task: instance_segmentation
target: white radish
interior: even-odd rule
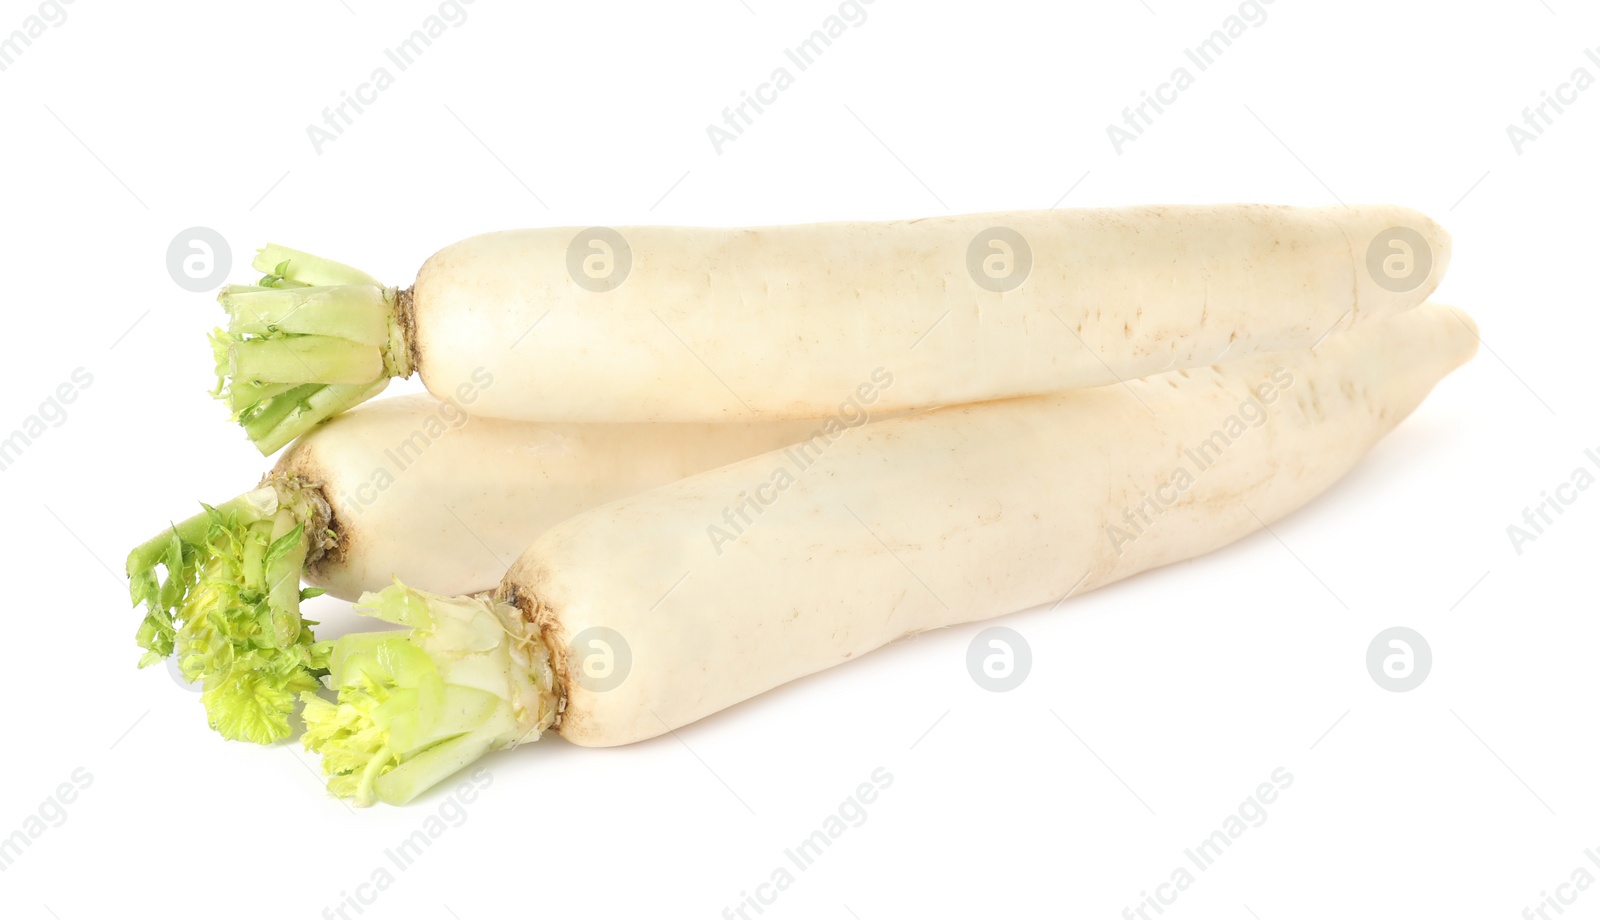
[[[267,286],[224,291],[231,327],[216,338],[219,376],[231,379],[225,396],[259,448],[270,453],[300,431],[380,390],[387,376],[417,374],[442,399],[485,368],[501,382],[472,411],[505,418],[595,421],[671,421],[823,416],[881,366],[895,372],[883,409],[908,410],[1098,385],[1267,352],[1309,347],[1331,331],[1412,308],[1434,290],[1450,259],[1450,237],[1425,215],[1400,207],[1305,208],[1231,205],[1007,212],[893,221],[745,228],[550,228],[491,233],[451,245],[427,260],[410,290],[382,289],[369,275],[274,245],[256,259]]]
[[[148,608],[137,639],[146,652],[142,667],[176,655],[183,676],[206,686],[202,698],[214,727],[229,738],[266,742],[286,736],[296,692],[313,687],[312,674],[326,667],[326,643],[317,644],[299,612],[301,578],[347,600],[401,578],[432,591],[451,594],[492,589],[516,555],[545,529],[583,510],[749,456],[810,439],[832,440],[827,421],[791,420],[739,425],[539,424],[469,416],[464,409],[494,385],[482,377],[445,403],[424,394],[376,401],[329,421],[288,449],[258,488],[175,525],[131,552],[127,565],[134,601]],[[847,402],[839,417],[850,427],[865,425],[870,407]]]
[[[579,514],[543,533],[506,573],[495,598],[445,600],[397,585],[362,600],[372,613],[413,627],[412,633],[357,634],[337,642],[332,678],[342,704],[309,703],[307,745],[324,752],[334,791],[365,801],[405,801],[487,750],[515,745],[551,726],[580,746],[617,745],[650,738],[910,634],[1021,610],[1216,549],[1290,513],[1326,489],[1419,404],[1439,379],[1473,355],[1478,341],[1470,319],[1448,307],[1428,306],[1331,337],[1315,350],[1264,356],[1095,389],[942,409],[872,425],[801,465],[784,450],[754,457]],[[414,716],[398,743],[371,721],[371,712]],[[403,674],[382,664],[382,649],[399,661],[402,644],[409,648]],[[407,704],[416,690],[435,702],[425,712]],[[440,704],[450,693],[472,698],[473,706]]]
[[[843,434],[824,420],[781,420],[744,424],[601,424],[521,422],[467,415],[465,409],[422,395],[379,400],[336,418],[287,450],[274,466],[274,475],[312,482],[329,506],[334,543],[325,553],[308,558],[303,580],[345,600],[385,586],[397,577],[433,593],[462,594],[491,589],[523,548],[544,530],[581,511],[747,457],[815,438],[827,443]],[[871,408],[848,402],[839,418],[850,429],[867,424]]]

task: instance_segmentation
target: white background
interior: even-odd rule
[[[1481,3],[1280,0],[1120,156],[1105,131],[1238,7],[1225,0],[957,4],[879,0],[734,143],[716,153],[705,130],[838,7],[831,2],[538,3],[480,0],[335,141],[316,153],[305,129],[361,82],[438,4],[365,0],[141,4],[80,0],[0,74],[4,354],[0,431],[9,432],[79,366],[94,377],[66,415],[5,471],[5,727],[0,837],[18,828],[79,767],[93,783],[0,877],[4,916],[83,920],[137,910],[242,917],[325,917],[445,800],[355,812],[323,794],[308,754],[222,742],[206,730],[199,702],[158,668],[138,672],[121,564],[125,550],[170,520],[249,488],[266,465],[207,395],[212,297],[183,291],[167,276],[167,244],[185,227],[215,227],[232,245],[237,282],[254,247],[270,239],[341,259],[403,285],[432,250],[473,233],[516,226],[651,223],[747,224],[1155,202],[1400,202],[1433,214],[1455,234],[1454,265],[1438,296],[1476,315],[1486,347],[1329,494],[1273,528],[1222,552],[1004,621],[1030,642],[1035,667],[1019,690],[989,694],[967,677],[964,654],[979,626],[930,633],[757,699],[671,736],[618,750],[582,750],[555,739],[486,760],[493,784],[361,917],[484,920],[502,915],[721,917],[879,766],[894,784],[763,916],[878,919],[915,916],[1122,916],[1279,766],[1294,783],[1166,913],[1166,918],[1520,917],[1600,848],[1600,788],[1595,778],[1597,488],[1518,555],[1505,529],[1600,450],[1594,383],[1597,89],[1589,89],[1519,154],[1505,128],[1570,77],[1600,40],[1600,14],[1574,0],[1487,0]],[[1432,646],[1433,673],[1409,694],[1380,689],[1364,666],[1368,642],[1393,624],[1416,628]],[[328,636],[353,625],[347,604],[312,602]],[[22,24],[38,3],[4,0],[0,35]],[[1575,917],[1600,912],[1600,886],[1578,895]]]

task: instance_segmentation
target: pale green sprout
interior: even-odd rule
[[[333,542],[326,528],[328,508],[317,491],[295,477],[272,477],[261,487],[215,507],[202,505],[202,512],[167,529],[131,552],[126,563],[132,601],[147,608],[135,639],[145,651],[139,663],[142,668],[175,656],[182,677],[202,685],[201,699],[212,727],[227,738],[267,744],[290,735],[289,718],[301,693],[315,688],[328,667],[329,643],[314,641],[310,622],[300,616],[300,601],[323,592],[300,588],[301,573],[312,551],[319,553]]]
[[[380,592],[363,594],[356,609],[409,629],[345,635],[333,644],[329,685],[338,698],[332,703],[311,692],[304,693],[305,748],[321,753],[330,791],[364,806],[377,801],[402,805],[491,751],[535,740],[554,722],[558,699],[548,652],[537,630],[526,623],[515,606],[483,596],[449,598],[410,588],[398,582]]]
[[[354,268],[271,243],[258,252],[252,266],[265,274],[256,285],[226,285],[217,298],[230,317],[227,328],[214,330],[211,339],[218,383],[213,394],[227,402],[230,410],[263,455],[269,455],[324,420],[381,393],[391,377],[410,375],[410,364],[399,291]]]

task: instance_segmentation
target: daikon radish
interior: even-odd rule
[[[1224,546],[1291,512],[1331,486],[1477,347],[1472,321],[1448,307],[1427,306],[1331,337],[1315,350],[1262,356],[1095,389],[948,408],[873,424],[800,465],[786,450],[750,458],[578,514],[542,534],[513,564],[493,597],[445,598],[397,585],[363,598],[364,611],[409,627],[409,632],[359,633],[336,641],[330,678],[339,702],[308,698],[306,745],[323,753],[332,791],[361,801],[404,802],[486,752],[531,740],[550,727],[580,746],[616,745],[647,739],[916,632],[1019,611]]]
[[[506,418],[581,421],[683,421],[824,416],[880,366],[897,378],[882,408],[908,410],[1093,386],[1267,352],[1310,347],[1331,331],[1421,304],[1441,279],[1450,257],[1450,237],[1425,215],[1399,207],[1306,208],[1232,205],[1020,212],[742,229],[655,227],[533,229],[489,234],[450,245],[427,261],[410,289],[386,288],[366,273],[282,247],[267,246],[254,263],[269,274],[258,286],[227,288],[220,297],[231,323],[214,337],[221,393],[262,453],[270,453],[318,421],[376,394],[390,377],[417,374],[443,399],[483,367],[501,382],[472,408],[473,413]]]
[[[179,523],[134,550],[126,562],[134,601],[148,610],[138,632],[142,667],[175,655],[183,677],[204,684],[202,699],[214,728],[227,737],[264,743],[287,736],[296,693],[315,686],[314,675],[326,669],[326,643],[316,642],[299,606],[303,579],[347,600],[401,577],[428,590],[453,594],[492,589],[516,555],[545,529],[583,510],[742,458],[808,439],[824,444],[867,422],[870,404],[847,401],[832,420],[790,420],[741,425],[619,425],[543,424],[471,417],[463,410],[494,383],[481,375],[473,387],[453,393],[454,403],[419,395],[376,401],[321,426],[285,452],[258,488]]]

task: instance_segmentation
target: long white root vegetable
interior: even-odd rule
[[[331,677],[340,702],[308,701],[306,744],[323,752],[332,790],[365,801],[404,802],[487,751],[530,740],[551,726],[579,745],[617,745],[649,738],[913,633],[1020,610],[1216,549],[1286,515],[1326,489],[1417,406],[1439,379],[1473,355],[1478,339],[1469,319],[1448,307],[1428,306],[1333,336],[1313,351],[1268,355],[1101,388],[937,410],[866,427],[802,464],[784,450],[757,456],[579,514],[543,533],[510,568],[494,597],[446,599],[396,585],[362,600],[370,613],[412,627],[410,633],[357,634],[337,640]]]
[[[799,442],[825,444],[867,421],[871,406],[848,402],[834,421],[794,420],[746,424],[620,425],[544,424],[473,417],[464,411],[493,381],[480,376],[475,389],[454,393],[455,403],[418,395],[377,401],[336,418],[295,443],[256,489],[174,525],[132,551],[126,563],[134,601],[148,610],[138,632],[145,667],[176,654],[182,675],[205,686],[202,698],[213,726],[226,737],[263,743],[287,736],[297,692],[315,687],[315,675],[326,668],[327,643],[318,643],[300,613],[301,579],[349,600],[400,577],[429,591],[452,594],[492,589],[517,554],[548,527],[587,509],[736,460]]]
[[[1421,304],[1441,279],[1450,258],[1449,235],[1421,213],[1398,207],[1307,208],[1232,205],[1019,212],[741,229],[648,227],[535,229],[488,234],[451,245],[427,260],[410,290],[386,288],[360,271],[278,246],[266,247],[254,264],[269,275],[257,286],[227,288],[221,297],[231,324],[214,338],[222,393],[258,448],[268,454],[320,420],[372,396],[392,376],[418,374],[443,399],[485,367],[500,382],[472,411],[505,418],[587,421],[677,421],[824,416],[882,366],[895,374],[883,408],[909,410],[1093,386],[1263,353],[1310,347],[1330,332]]]

